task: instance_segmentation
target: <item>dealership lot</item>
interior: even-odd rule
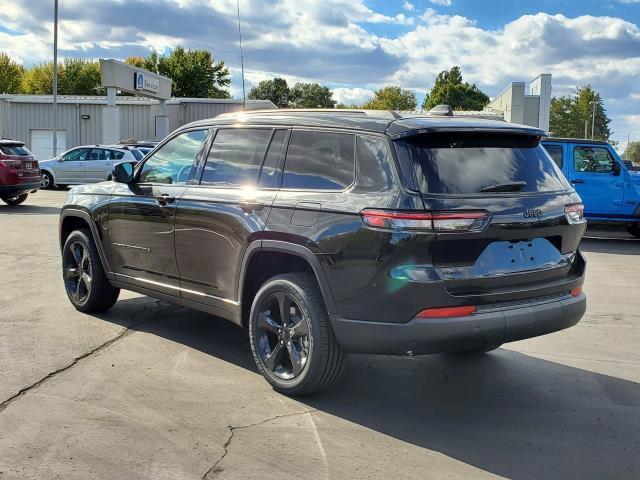
[[[556,478],[638,478],[640,474],[640,305],[640,241],[620,231],[590,229],[582,247],[589,261],[585,290],[589,299],[587,314],[576,327],[551,335],[511,344],[483,357],[445,355],[405,358],[351,356],[341,382],[328,392],[295,400],[274,393],[254,368],[245,332],[224,320],[125,291],[114,309],[95,317],[77,313],[68,302],[61,280],[57,233],[58,213],[66,192],[41,190],[19,208],[0,207],[0,269],[3,273],[0,306],[0,478],[305,478]]]

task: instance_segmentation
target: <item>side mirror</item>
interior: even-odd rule
[[[616,161],[613,162],[612,174],[615,176],[619,176],[621,173],[621,168],[620,164]]]
[[[134,162],[122,162],[114,165],[112,173],[112,179],[117,182],[121,183],[130,184],[133,180]]]

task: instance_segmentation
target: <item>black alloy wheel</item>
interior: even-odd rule
[[[12,206],[16,206],[22,204],[27,199],[28,195],[29,194],[24,194],[20,195],[11,197],[2,197],[2,201],[6,203],[7,205]]]
[[[65,287],[71,298],[78,304],[84,303],[90,294],[92,286],[93,276],[92,268],[87,248],[79,241],[74,241],[69,244],[65,250],[63,258],[63,263]]]
[[[274,292],[264,299],[258,314],[256,330],[257,349],[266,368],[281,379],[290,380],[302,373],[308,361],[311,346],[309,320],[295,300],[290,294],[283,292]]]

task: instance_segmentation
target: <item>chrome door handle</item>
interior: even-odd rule
[[[265,204],[260,202],[242,201],[238,203],[240,207],[245,213],[251,213],[255,211],[260,211],[264,209],[265,208]]]
[[[164,193],[155,197],[157,202],[160,206],[164,206],[167,204],[173,203],[175,201],[175,197],[169,194]]]

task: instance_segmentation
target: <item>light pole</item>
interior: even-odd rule
[[[245,81],[244,74],[244,60],[242,46],[241,24],[240,19],[240,13],[239,0],[237,0],[237,18],[238,22],[239,44],[240,49],[241,71],[242,81],[243,103],[243,110],[247,109],[246,108]]]
[[[597,100],[593,100],[593,106],[592,121],[591,134],[591,138],[593,141],[594,137],[595,120],[596,108]]]
[[[58,0],[54,0],[54,48],[53,71],[53,146],[53,158],[57,157],[57,89],[58,71],[57,54],[58,32]]]

